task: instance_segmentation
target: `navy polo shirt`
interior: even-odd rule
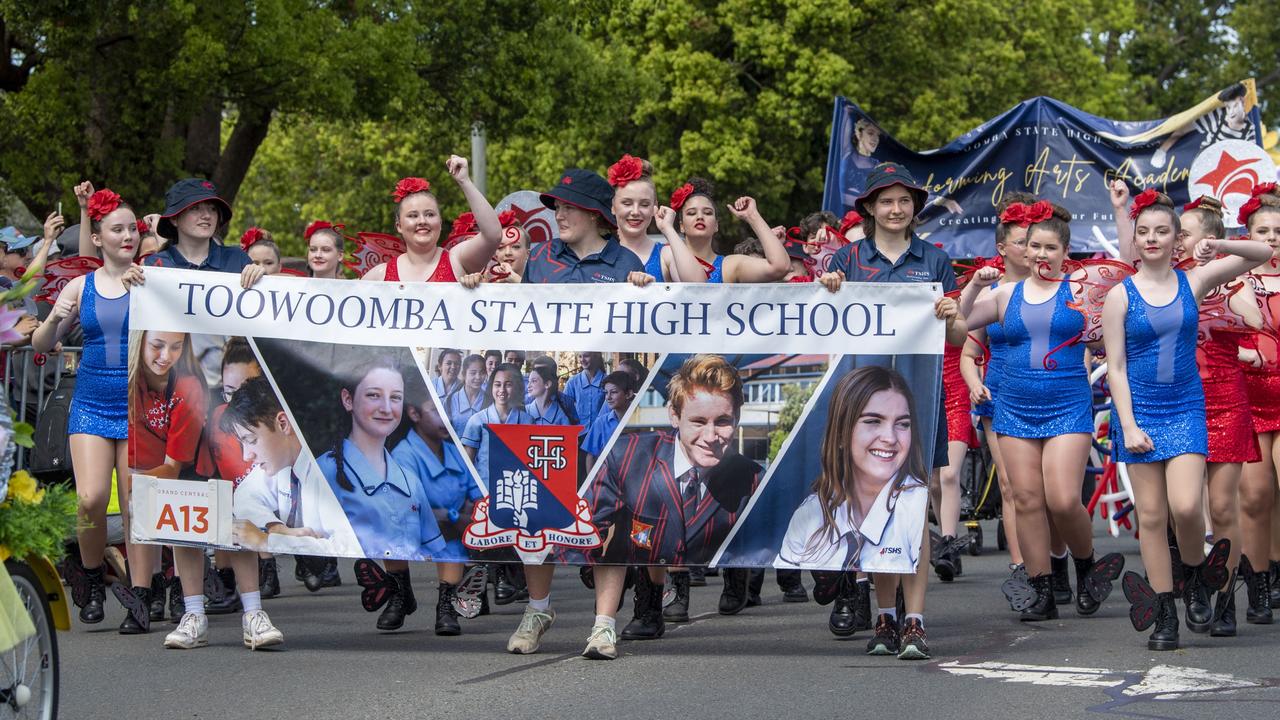
[[[145,260],[145,265],[185,269],[204,270],[239,274],[248,265],[253,263],[245,251],[237,247],[231,247],[220,244],[211,239],[209,243],[209,251],[205,260],[199,265],[192,263],[179,252],[175,242]]]
[[[846,281],[859,282],[941,282],[944,293],[953,291],[958,287],[950,256],[941,249],[924,241],[913,234],[907,250],[895,262],[891,262],[878,249],[871,237],[844,246],[831,257],[830,271],[844,271]]]
[[[957,289],[957,282],[949,254],[913,234],[908,249],[893,263],[879,251],[871,237],[844,246],[833,255],[830,267],[831,271],[840,270],[844,272],[847,282],[938,282],[946,293]],[[939,468],[948,466],[948,441],[943,392],[939,395],[932,468]]]
[[[558,238],[539,244],[531,254],[527,262],[522,283],[617,283],[626,282],[630,271],[644,272],[644,265],[636,255],[622,246],[614,235],[609,235],[603,249],[592,255],[580,259],[576,253]]]

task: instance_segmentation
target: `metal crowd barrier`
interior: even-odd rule
[[[38,427],[38,420],[47,398],[59,385],[64,377],[75,373],[81,356],[82,347],[63,347],[59,353],[36,353],[30,346],[24,347],[4,348],[0,353],[3,365],[3,380],[11,408],[15,411],[17,419]],[[15,469],[28,469],[31,457],[31,449],[17,447]]]

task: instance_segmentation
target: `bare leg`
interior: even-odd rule
[[[1173,519],[1181,561],[1192,566],[1201,564],[1204,559],[1204,511],[1203,507],[1205,467],[1205,459],[1203,455],[1188,453],[1171,458],[1164,463],[1169,512]]]
[[[934,506],[939,522],[939,530],[943,536],[956,536],[958,532],[961,498],[959,478],[968,447],[964,442],[948,442],[948,466],[934,470],[934,475],[938,480],[939,487]]]
[[[618,606],[624,591],[627,567],[623,565],[594,565],[593,570],[595,586],[595,614],[610,617],[616,617]]]
[[[524,565],[527,586],[531,600],[541,600],[548,597],[551,589],[555,568],[554,563],[549,562],[539,565]]]
[[[982,422],[989,450],[996,468],[997,479],[1000,488],[1002,501],[1002,521],[1010,559],[1013,564],[1022,564],[1022,553],[1018,544],[1016,507],[1013,498],[1013,491],[1004,459],[999,446],[998,437],[991,428],[991,418],[983,418]]]
[[[1012,495],[1019,521],[1018,540],[1028,575],[1034,577],[1050,573],[1049,553],[1050,540],[1046,517],[1045,483],[1042,466],[1042,440],[1000,436],[999,441],[1001,450],[1008,468],[1012,486]]]
[[[1137,463],[1126,465],[1134,495],[1135,511],[1141,531],[1139,535],[1141,556],[1149,583],[1156,592],[1171,592],[1173,588],[1171,559],[1165,532],[1169,516],[1164,468],[1162,463]]]
[[[382,563],[387,572],[403,572],[409,570],[409,562],[405,560],[387,560]]]
[[[204,561],[204,553],[201,549],[181,546],[172,546],[175,568],[179,576],[184,597],[203,595],[204,589],[203,575]],[[150,574],[148,571],[145,586],[150,584]],[[256,586],[256,572],[253,572],[254,580]],[[135,580],[135,585],[139,584]]]
[[[1238,491],[1242,469],[1242,463],[1209,463],[1208,468],[1208,483],[1209,509],[1215,541],[1224,538],[1230,540],[1231,546],[1227,568],[1232,569],[1237,567],[1241,552]],[[1218,591],[1227,588],[1213,588]]]
[[[235,574],[237,589],[242,595],[247,592],[257,592],[259,588],[258,557],[256,552],[249,551],[241,552],[226,552],[226,559]]]
[[[1082,483],[1090,445],[1090,436],[1081,432],[1045,439],[1043,453],[1043,466],[1046,502],[1054,524],[1074,557],[1082,559],[1089,558],[1093,554],[1092,529],[1089,516],[1081,500]]]
[[[1242,554],[1247,556],[1255,569],[1261,570],[1261,564],[1270,554],[1272,529],[1271,520],[1276,493],[1276,467],[1273,457],[1275,450],[1274,433],[1258,434],[1258,439],[1262,450],[1260,462],[1245,464],[1239,487],[1240,519]]]
[[[464,563],[454,563],[436,562],[437,575],[440,581],[455,585],[460,583],[464,574]]]
[[[115,466],[117,441],[92,435],[78,433],[70,435],[69,442],[75,474],[75,485],[78,498],[78,513],[80,521],[77,536],[81,560],[85,568],[99,568],[103,565],[107,536],[107,507],[109,503],[111,486],[111,473]]]
[[[150,587],[152,571],[160,556],[160,546],[135,543],[131,542],[131,515],[129,511],[132,486],[131,474],[127,473],[122,477],[117,478],[119,502],[122,509],[130,578],[131,585],[135,587]],[[198,592],[203,593],[203,577],[200,566],[194,570],[194,585],[199,588]],[[176,561],[178,548],[175,547],[175,565],[181,576],[181,570]],[[200,559],[201,551],[188,548]],[[184,593],[186,587],[184,577]]]
[[[900,576],[903,588],[905,611],[909,614],[918,614],[923,615],[925,611],[925,597],[930,574],[929,569],[931,547],[926,535],[920,541],[920,556],[915,574]],[[877,574],[877,588],[880,579],[886,576]]]

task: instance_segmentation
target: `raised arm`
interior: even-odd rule
[[[450,174],[458,184],[464,195],[475,220],[478,233],[455,246],[449,253],[457,276],[483,271],[496,251],[502,239],[502,226],[492,206],[469,177],[467,159],[454,155],[448,159],[446,166]]]
[[[1118,246],[1121,260],[1132,265],[1137,259],[1137,252],[1134,240],[1134,226],[1128,215],[1128,205],[1130,201],[1130,192],[1126,183],[1119,179],[1114,179],[1109,186],[1110,198],[1113,207]]]
[[[705,270],[685,241],[675,230],[674,225],[676,214],[674,210],[666,206],[658,206],[655,215],[655,223],[661,233],[667,241],[666,247],[662,250],[664,273],[668,275],[665,279],[670,282],[681,282],[704,283],[707,277]]]
[[[95,191],[92,183],[87,180],[75,186],[74,193],[80,208],[80,216],[78,236],[78,255],[82,257],[99,257],[98,249],[91,243],[91,220],[88,213],[88,201]]]
[[[1241,275],[1264,263],[1272,257],[1271,248],[1265,243],[1248,240],[1219,240],[1211,238],[1199,241],[1195,250],[1195,256],[1198,261],[1208,261],[1202,265],[1191,269],[1188,274],[1198,303],[1212,289]],[[1219,253],[1227,256],[1214,259]]]
[[[742,255],[730,255],[724,259],[724,274],[726,283],[768,283],[781,280],[790,269],[790,260],[784,246],[758,211],[755,199],[743,196],[727,207],[737,218],[747,221],[764,250],[765,258],[758,258]]]
[[[959,314],[965,318],[967,326],[976,328],[984,327],[999,320],[999,308],[997,300],[1001,290],[983,293],[982,290],[989,287],[999,280],[1000,272],[996,267],[985,267],[978,270],[972,279],[961,292],[959,303]]]

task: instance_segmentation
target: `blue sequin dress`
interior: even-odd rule
[[[1137,425],[1152,439],[1154,450],[1136,455],[1125,449],[1122,426],[1114,422],[1117,460],[1128,463],[1151,463],[1190,453],[1207,455],[1208,449],[1204,392],[1196,361],[1196,347],[1199,318],[1198,308],[1185,273],[1175,270],[1178,282],[1178,291],[1174,299],[1166,305],[1157,306],[1145,301],[1130,276],[1123,281],[1128,300],[1125,322],[1125,348],[1133,411]]]
[[[112,439],[126,439],[128,435],[128,324],[129,299],[128,292],[116,298],[103,297],[95,288],[95,273],[86,274],[81,297],[79,318],[83,331],[83,352],[77,375],[68,424],[68,434],[87,434]]]
[[[654,277],[657,282],[665,282],[661,259],[661,253],[664,246],[662,243],[655,243],[645,263],[645,272]]]
[[[1015,285],[1005,311],[1003,327],[1007,345],[992,430],[1001,435],[1032,439],[1048,438],[1071,433],[1093,433],[1092,395],[1084,362],[1084,343],[1065,344],[1081,335],[1084,327],[1084,314],[1067,306],[1073,297],[1070,284],[1064,280],[1053,297],[1041,303],[1027,303],[1024,294],[1025,281]]]
[[[1003,327],[1000,322],[993,322],[986,327],[986,331],[988,354],[984,377],[984,384],[991,393],[992,400],[981,403],[974,408],[972,414],[978,417],[994,417],[995,411],[995,399],[1004,371],[1005,361],[1004,357],[1007,347],[1007,343]],[[997,287],[998,283],[992,286],[993,290]]]

